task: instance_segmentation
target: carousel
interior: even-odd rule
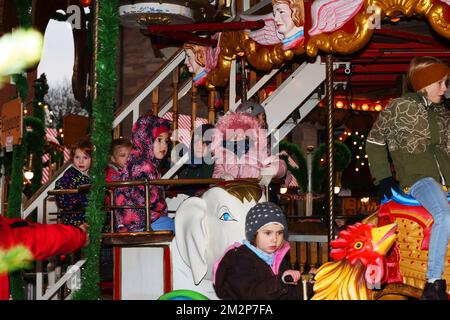
[[[27,6],[0,1],[0,87],[2,135],[0,223],[10,226],[18,222],[52,229],[68,224],[64,217],[82,212],[83,220],[79,225],[84,235],[78,246],[65,246],[45,252],[0,234],[0,275],[0,283],[6,283],[0,298],[39,300],[191,300],[220,299],[215,289],[217,265],[228,249],[246,239],[246,215],[258,204],[274,202],[283,209],[289,230],[289,265],[301,273],[298,300],[337,300],[420,299],[427,284],[427,264],[434,223],[433,215],[411,194],[393,190],[387,198],[378,197],[373,165],[368,163],[367,145],[376,140],[369,132],[379,116],[394,99],[408,92],[406,76],[412,58],[432,55],[448,67],[450,60],[450,0],[411,1],[407,0],[300,0],[244,1],[95,1],[34,1]],[[44,30],[51,19],[72,23],[75,56],[72,81],[73,96],[90,117],[69,116],[63,128],[52,127],[48,120],[51,108],[46,101],[47,86],[45,75],[38,77],[36,68],[42,54]],[[131,154],[114,182],[104,174],[113,156],[112,141],[129,139]],[[71,144],[85,136],[92,144],[86,171],[82,172],[75,148],[70,154]],[[232,150],[233,160],[246,158],[258,145],[253,165],[236,169],[218,156]],[[197,129],[210,125],[212,132],[200,156],[195,155]],[[207,176],[185,174],[199,156],[212,172]],[[159,126],[151,141],[140,138],[139,127],[154,122]],[[85,174],[75,186],[61,186],[62,179],[72,170]],[[152,145],[165,133],[167,147],[160,158]],[[83,207],[71,211],[65,206],[74,199],[84,199]],[[147,144],[152,146],[151,159],[138,160]],[[450,281],[449,248],[442,278]],[[252,119],[244,125],[232,116],[243,113]],[[169,218],[171,227],[159,227],[160,217]],[[448,132],[449,119],[440,129]],[[257,130],[240,135],[236,130]],[[234,129],[231,141],[226,130]],[[392,175],[404,173],[394,168]],[[44,241],[35,234],[34,242]],[[446,99],[443,110],[450,110]]]

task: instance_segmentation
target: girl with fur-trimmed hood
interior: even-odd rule
[[[225,115],[218,120],[216,127],[217,129],[213,138],[212,148],[215,158],[215,164],[213,178],[222,178],[226,180],[231,180],[237,178],[260,178],[260,185],[268,185],[272,178],[282,178],[286,173],[286,164],[280,160],[278,156],[270,155],[267,146],[267,142],[265,131],[260,128],[257,118],[247,113],[236,113],[232,112]]]
[[[152,115],[142,115],[134,125],[132,131],[132,148],[128,159],[126,165],[121,174],[121,181],[134,180],[149,180],[160,179],[160,174],[158,171],[158,166],[163,158],[168,154],[170,145],[171,125],[171,121]],[[167,205],[165,200],[163,187],[151,185],[150,191],[151,228],[154,230],[170,230],[174,231],[174,225],[173,220],[167,217]],[[146,222],[146,218],[145,209],[118,209],[116,212],[116,218],[117,228],[119,232],[137,232],[145,230]],[[137,205],[141,206],[145,205],[145,190],[144,186],[120,188],[116,191],[116,204],[121,206],[126,205]]]

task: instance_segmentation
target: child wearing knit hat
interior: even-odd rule
[[[267,129],[268,125],[267,124],[265,111],[263,107],[258,103],[251,101],[247,101],[242,103],[236,108],[236,112],[239,112],[248,113],[258,119],[259,126],[263,129]]]
[[[217,295],[222,299],[235,299],[254,300],[258,299],[283,300],[294,300],[301,299],[301,290],[297,283],[301,276],[299,271],[290,269],[290,263],[287,255],[290,249],[289,242],[285,240],[288,235],[286,218],[280,207],[272,202],[259,203],[250,209],[246,217],[246,240],[241,244],[234,244],[216,264],[214,270],[214,287]]]

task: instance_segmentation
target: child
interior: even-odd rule
[[[214,167],[214,161],[210,153],[210,149],[211,139],[213,134],[214,126],[210,124],[203,124],[198,127],[195,130],[191,140],[190,146],[187,152],[189,153],[189,159],[182,167],[177,177],[181,179],[205,179],[212,178]],[[179,186],[175,188],[175,192],[186,194],[190,196],[199,195],[211,186],[208,184],[203,185],[197,184],[193,186],[191,185]]]
[[[268,299],[273,300],[296,300],[301,299],[301,293],[300,286],[296,284],[300,279],[301,275],[299,271],[290,269],[290,264],[287,254],[290,249],[289,242],[285,241],[288,236],[287,223],[284,214],[279,206],[269,202],[257,203],[247,214],[245,230],[247,239],[242,244],[236,244],[229,248],[225,254],[214,266],[214,287],[217,294],[221,299],[246,300]]]
[[[128,139],[120,138],[112,141],[110,148],[110,161],[107,168],[105,170],[106,182],[112,182],[120,180],[120,175],[121,171],[125,166],[127,162],[132,146],[131,142]]]
[[[132,147],[131,140],[120,138],[112,141],[109,154],[110,156],[110,161],[105,171],[105,181],[108,182],[121,181],[121,172],[126,165]],[[100,259],[100,273],[102,281],[110,281],[113,277],[113,251],[111,246],[108,246],[103,243],[101,244]],[[111,212],[107,212],[106,218],[104,226],[102,231],[105,232],[113,232],[110,222]],[[108,192],[105,201],[108,206],[111,204],[110,195]]]
[[[215,158],[215,164],[213,178],[221,178],[227,180],[231,180],[235,178],[259,178],[261,185],[267,186],[273,177],[280,178],[286,174],[287,168],[285,163],[276,156],[269,156],[265,131],[261,129],[257,119],[248,113],[236,113],[230,112],[218,120],[216,133],[213,138],[212,148]]]
[[[88,173],[91,165],[92,155],[92,143],[86,140],[80,140],[71,147],[71,155],[72,167],[66,170],[66,171],[62,177],[55,182],[55,189],[77,189],[80,185],[89,184],[91,183]],[[70,225],[79,226],[85,222],[85,208],[87,205],[87,191],[86,193],[57,195],[56,200],[58,207],[61,211],[62,219],[63,224]]]
[[[179,175],[179,178],[183,178],[192,179],[196,178],[201,179],[212,178],[214,168],[213,159],[207,159],[208,155],[214,126],[210,124],[203,124],[196,128],[192,137],[189,152],[190,157],[187,163],[182,168]]]
[[[134,125],[132,131],[132,148],[126,166],[121,174],[121,181],[136,180],[149,180],[160,179],[160,174],[157,169],[161,161],[168,153],[170,147],[171,125],[171,121],[152,115],[142,115]],[[150,198],[149,203],[151,214],[151,228],[154,230],[169,230],[174,231],[174,221],[167,216],[167,205],[165,200],[163,187],[152,185],[150,188]],[[117,230],[120,232],[138,232],[145,231],[146,225],[146,213],[145,209],[120,209],[116,211]],[[136,205],[145,206],[145,189],[143,185],[135,187],[117,188],[115,200],[116,205]]]
[[[12,219],[0,216],[0,250],[7,250],[18,245],[22,245],[29,249],[36,260],[42,260],[55,255],[69,253],[80,249],[87,244],[86,224],[81,225],[80,228],[58,224],[45,225],[36,223],[31,223],[22,219]],[[7,272],[0,275],[0,300],[8,300],[9,296],[9,280]]]
[[[251,101],[247,101],[242,103],[236,108],[236,112],[244,113],[248,113],[257,118],[261,129],[267,129],[268,125],[266,121],[266,116],[264,108],[259,104],[255,102]]]

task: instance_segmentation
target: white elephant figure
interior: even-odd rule
[[[229,246],[236,242],[241,242],[245,237],[245,220],[248,212],[256,203],[267,201],[261,189],[257,184],[241,183],[234,181],[207,190],[201,197],[192,197],[185,200],[176,211],[175,223],[176,237],[172,243],[173,265],[173,289],[191,289],[204,294],[210,298],[217,299],[212,284],[212,273],[214,264],[224,253]]]

